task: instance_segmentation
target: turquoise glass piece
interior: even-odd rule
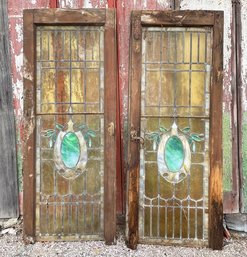
[[[171,136],[167,141],[165,146],[164,153],[164,154],[166,165],[169,171],[174,173],[178,172],[181,168],[184,162],[184,157],[185,155],[183,145],[181,140],[176,136]]]
[[[71,132],[68,132],[64,137],[61,144],[61,157],[66,167],[70,168],[74,168],[77,164],[79,160],[80,156],[80,145],[79,140],[75,133]]]

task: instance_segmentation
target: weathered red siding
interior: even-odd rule
[[[135,9],[153,9],[162,10],[174,8],[174,0],[123,0],[119,1],[115,0],[16,0],[8,0],[10,39],[12,75],[13,95],[13,101],[15,112],[17,129],[18,167],[19,171],[20,191],[22,191],[21,175],[22,165],[22,141],[24,140],[23,131],[24,122],[23,117],[23,84],[22,80],[23,48],[22,17],[23,9],[30,8],[53,8],[57,7],[62,8],[117,8],[117,28],[118,52],[119,74],[119,109],[121,125],[121,149],[119,149],[120,144],[119,142],[118,149],[121,154],[121,159],[118,155],[118,161],[119,167],[117,173],[117,186],[118,190],[117,195],[117,209],[119,213],[123,213],[125,208],[124,190],[125,184],[124,178],[127,167],[127,147],[126,143],[128,138],[127,120],[128,116],[128,85],[129,63],[129,49],[130,17],[131,11]],[[232,129],[236,124],[236,113],[232,115],[234,113],[232,89],[231,58],[231,40],[232,32],[231,23],[232,19],[231,12],[232,0],[225,1],[221,0],[214,1],[212,0],[180,0],[181,9],[206,9],[225,10],[224,67],[224,113],[223,117],[224,139],[224,148],[226,168],[224,170],[224,186],[226,191],[231,189],[232,184],[231,181],[232,177],[231,172],[233,159],[229,158],[229,153],[231,156],[232,144],[231,137]],[[242,89],[243,94],[242,98],[243,104],[244,117],[246,117],[246,96],[245,98],[246,86],[244,80],[246,76],[244,67],[246,66],[243,59],[242,70],[242,78],[243,82]],[[246,176],[247,158],[244,150],[247,149],[243,143],[243,162],[244,176]],[[242,0],[242,19],[246,21],[246,4]],[[246,123],[243,119],[243,125],[244,139],[246,136]],[[246,45],[246,38],[243,32],[242,46]],[[245,189],[245,199],[247,195],[246,183],[244,183]],[[239,172],[235,169],[234,172]]]

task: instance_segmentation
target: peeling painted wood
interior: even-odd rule
[[[237,106],[237,110],[238,138],[238,142],[237,146],[239,151],[235,151],[238,153],[238,163],[240,174],[239,173],[235,171],[233,175],[233,182],[235,182],[233,185],[233,190],[237,191],[238,193],[238,199],[240,194],[240,209],[242,209],[243,204],[242,193],[243,177],[242,160],[241,155],[242,157],[242,121],[243,117],[242,104],[242,68],[241,70],[242,64],[241,42],[242,38],[242,29],[241,12],[241,8],[240,1],[236,1],[235,8],[235,14],[236,20],[235,24],[236,32],[235,37],[236,35],[236,76]],[[240,184],[240,189],[239,187]]]
[[[232,178],[230,191],[224,191],[224,213],[235,213],[239,212],[239,153],[239,139],[238,132],[239,128],[238,117],[238,104],[239,106],[237,83],[236,79],[237,69],[238,64],[236,60],[237,59],[236,52],[237,43],[238,39],[236,37],[237,33],[236,32],[237,28],[236,23],[236,19],[238,19],[236,11],[236,5],[237,4],[233,3],[232,10],[232,25],[231,48],[231,70],[232,102],[232,110],[231,115],[232,119],[232,130],[231,128],[232,136],[232,154],[232,169],[231,176]],[[228,149],[224,149],[225,151]],[[224,130],[224,125],[223,128]]]
[[[62,8],[107,8],[108,5],[107,0],[58,0],[59,7]]]
[[[139,136],[140,132],[140,115],[141,111],[140,107],[141,89],[141,61],[142,56],[141,47],[141,37],[142,33],[141,22],[141,11],[133,11],[131,18],[132,25],[130,49],[131,49],[130,66],[130,91],[129,95],[130,107],[130,123],[129,125],[130,131],[136,131]],[[139,186],[140,150],[139,141],[130,141],[129,158],[129,167],[127,185],[128,189],[127,191],[128,195],[127,199],[128,209],[127,217],[128,221],[128,246],[132,249],[136,249],[139,240],[138,233],[138,221],[139,191]],[[129,138],[131,136],[129,133]]]
[[[15,134],[16,136],[14,115],[12,101],[12,94],[10,61],[10,57],[8,41],[8,25],[7,4],[7,0],[0,0],[0,17],[1,15],[0,24],[0,60],[2,60],[0,63],[0,140],[1,144],[0,163],[0,218],[18,217],[19,213],[18,200],[17,169],[16,154],[16,141]]]
[[[241,126],[242,140],[240,142],[242,146],[242,151],[240,157],[242,161],[242,174],[243,178],[242,183],[243,181],[241,193],[242,206],[241,210],[245,213],[247,213],[247,142],[247,88],[247,57],[246,59],[247,53],[247,1],[241,1],[241,7],[240,5],[241,10],[242,30],[241,51],[242,51],[241,62],[242,63],[241,68],[241,77],[242,85],[241,90],[242,100],[241,98],[242,110],[243,114],[242,115],[242,128]]]
[[[23,229],[24,235],[24,239],[26,243],[31,243],[35,241],[35,205],[36,201],[35,196],[35,130],[35,109],[35,84],[34,80],[35,74],[35,57],[34,44],[35,32],[33,20],[33,10],[24,10],[24,36],[23,40],[24,46],[24,73],[23,71],[24,79],[24,91],[25,95],[24,104],[24,117],[25,123],[24,132],[25,130],[24,138],[25,144],[23,156],[24,161],[23,166],[23,181],[24,187],[23,196],[24,204],[23,208],[24,224]]]
[[[119,50],[118,53],[119,73],[120,109],[121,131],[121,152],[122,166],[123,188],[126,190],[126,181],[128,166],[128,149],[129,145],[128,143],[129,139],[128,130],[129,130],[128,123],[128,116],[129,108],[128,104],[129,92],[128,86],[129,82],[129,42],[131,15],[131,10],[167,10],[172,8],[171,1],[161,0],[156,0],[150,1],[146,0],[126,1],[116,1],[117,16],[118,46]],[[126,204],[126,198],[125,200],[126,191],[123,191],[123,211],[125,214]]]

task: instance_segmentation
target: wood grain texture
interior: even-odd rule
[[[0,140],[1,144],[0,163],[0,218],[5,218],[18,217],[19,213],[18,200],[17,169],[16,150],[16,138],[14,114],[12,102],[12,91],[10,61],[8,26],[8,21],[7,0],[0,0],[0,61],[1,59],[0,66]]]
[[[118,70],[119,78],[119,87],[120,95],[119,99],[120,111],[121,133],[121,153],[123,188],[123,214],[127,213],[126,206],[127,198],[127,190],[126,192],[127,184],[128,158],[128,147],[129,149],[128,141],[128,112],[129,106],[128,102],[129,90],[129,42],[130,31],[131,15],[132,10],[163,10],[171,8],[171,2],[169,1],[160,0],[144,1],[139,0],[137,1],[116,1],[117,20],[118,60],[119,66]],[[109,0],[108,5],[109,7]]]
[[[222,181],[222,167],[223,163],[222,156],[222,101],[223,79],[223,12],[214,12],[215,19],[213,29],[213,50],[212,54],[213,58],[212,82],[211,86],[210,121],[210,166],[209,189],[209,247],[215,250],[220,250],[223,246],[223,205],[222,196],[223,192]]]
[[[105,35],[104,51],[105,73],[105,114],[104,118],[105,130],[105,163],[104,186],[104,232],[105,240],[106,244],[111,244],[115,243],[116,229],[116,129],[116,93],[117,80],[116,71],[117,67],[116,56],[116,40],[115,17],[115,11],[112,9],[107,9],[106,12]],[[114,135],[109,135],[108,127],[110,123],[114,123]]]
[[[24,134],[24,138],[25,146],[24,144],[23,163],[23,188],[24,186],[23,195],[23,208],[24,224],[23,228],[24,236],[25,243],[34,242],[35,238],[35,68],[34,70],[35,64],[35,52],[34,48],[35,44],[34,36],[35,30],[33,20],[33,10],[25,10],[24,13],[24,58],[24,117],[25,121]]]
[[[232,110],[231,115],[232,121],[232,191],[224,191],[223,196],[223,207],[224,213],[235,213],[239,212],[239,153],[239,141],[238,132],[239,128],[238,115],[238,107],[240,99],[238,99],[238,92],[236,78],[237,71],[240,67],[237,62],[237,55],[236,57],[237,46],[236,29],[237,31],[236,24],[237,15],[236,10],[236,3],[233,3],[232,10],[232,21],[231,52],[231,82],[232,104]]]
[[[144,16],[153,12],[147,11],[141,12],[133,12],[132,21],[131,41],[130,46],[131,51],[130,62],[130,93],[129,97],[130,101],[130,118],[129,131],[133,129],[140,133],[140,99],[141,77],[141,26],[205,26],[211,26],[213,30],[213,64],[212,77],[210,109],[210,164],[209,193],[209,247],[216,249],[222,249],[223,243],[223,227],[222,178],[222,100],[223,78],[223,12],[200,12],[175,11],[163,12],[164,18],[161,12],[154,12],[159,15],[143,24]],[[128,246],[133,249],[136,249],[138,241],[138,209],[139,201],[138,197],[139,185],[139,168],[140,170],[139,156],[140,152],[138,143],[131,140],[129,153],[128,196]],[[175,14],[175,18],[171,17]],[[189,16],[185,15],[189,13]],[[186,243],[186,240],[182,242]]]
[[[35,52],[34,48],[35,44],[35,24],[69,24],[94,25],[105,24],[105,50],[104,54],[105,64],[105,115],[104,119],[105,125],[105,150],[104,199],[104,230],[105,240],[107,244],[111,244],[115,242],[116,228],[116,135],[110,136],[108,132],[108,125],[112,122],[116,128],[116,61],[116,43],[115,20],[115,10],[80,10],[79,12],[75,10],[66,11],[60,10],[28,10],[24,12],[24,53],[25,65],[24,76],[25,98],[24,104],[25,114],[25,124],[26,122],[25,132],[26,142],[24,156],[24,238],[26,242],[31,242],[35,241],[35,132]],[[62,17],[66,14],[66,18]]]
[[[139,136],[140,132],[140,118],[141,110],[140,106],[141,88],[141,57],[142,53],[141,48],[142,37],[141,16],[141,11],[133,11],[131,18],[131,28],[130,59],[130,69],[129,73],[130,79],[130,92],[129,96],[130,106],[130,120],[129,129],[130,131],[135,130]],[[127,201],[128,207],[127,217],[128,223],[128,247],[132,249],[136,249],[139,240],[138,233],[138,225],[139,187],[140,154],[140,148],[139,141],[130,141],[129,156],[129,167],[127,185],[128,187],[127,191],[128,195]]]
[[[167,12],[159,11],[144,11],[142,12],[141,21],[142,25],[147,25],[152,26],[150,25],[159,26],[211,26],[214,24],[214,15],[212,12],[208,11],[196,11],[198,12],[190,11],[165,11]]]
[[[241,1],[235,1],[235,14],[236,42],[236,79],[237,101],[237,113],[238,135],[238,159],[239,173],[237,170],[233,170],[233,191],[238,191],[238,196],[236,202],[240,200],[239,209],[240,207],[240,211],[244,212],[243,186],[244,182],[243,165],[243,136],[242,132],[243,116],[243,101],[242,97],[244,94],[243,90],[242,71],[242,51],[241,46],[242,36],[242,32],[241,9],[242,11],[241,5]],[[233,151],[233,155],[237,155],[234,153]],[[239,198],[240,195],[240,199]]]
[[[105,10],[103,9],[83,9],[79,10],[61,9],[43,9],[38,10],[34,10],[34,23],[39,24],[55,24],[53,23],[60,24],[80,24],[82,23],[86,25],[87,24],[102,25],[105,23]]]

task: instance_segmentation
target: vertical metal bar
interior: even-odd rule
[[[190,66],[189,71],[189,113],[191,117],[191,78],[192,66],[191,62],[192,64],[192,34],[190,31],[190,61],[189,68]]]
[[[86,80],[87,75],[86,62],[86,40],[87,34],[84,30],[83,34],[84,36],[84,112],[86,112],[86,85],[87,87]]]
[[[170,33],[171,32],[167,31],[167,62],[169,65],[170,61]]]
[[[61,196],[61,201],[62,199],[61,204],[61,213],[62,211],[61,215],[62,223],[61,230],[61,234],[64,235],[64,196]]]
[[[182,222],[183,208],[182,201],[180,201],[180,230],[179,234],[180,234],[179,238],[182,239]]]
[[[197,224],[198,223],[197,218],[198,220],[197,214],[198,216],[197,207],[197,201],[195,201],[195,239],[199,238],[198,237],[198,233]]]
[[[198,52],[197,59],[197,63],[200,63],[200,32],[198,32]]]
[[[98,35],[98,47],[99,55],[98,66],[99,64],[98,71],[98,75],[99,81],[98,85],[99,95],[99,100],[98,98],[99,104],[98,103],[99,109],[100,112],[101,110],[100,106],[101,96],[101,84],[100,80],[101,76],[101,68],[100,70],[101,64],[101,51],[100,53],[101,43],[100,45],[101,39],[100,40],[101,36],[101,31],[99,31],[101,30],[97,31]]]
[[[91,227],[91,233],[94,234],[95,234],[94,227],[94,197],[91,198],[93,199],[91,203],[92,212]]]
[[[162,64],[162,45],[163,47],[162,41],[162,37],[163,31],[161,27],[160,34],[160,55],[159,72],[160,76],[159,83],[159,116],[161,113],[160,114],[161,98],[162,89],[161,91],[162,84],[161,86],[162,74],[162,70],[161,72]],[[160,234],[160,176],[158,170],[157,171],[157,177],[158,175],[157,183],[158,197],[157,214],[157,235],[159,238]],[[158,125],[160,129],[160,118],[158,118]]]
[[[83,217],[84,219],[83,224],[84,228],[84,232],[86,235],[86,204],[85,200],[87,195],[87,186],[86,188],[87,182],[86,184],[87,176],[86,177],[87,173],[85,171],[84,176],[84,189],[82,195],[83,213],[84,213]]]
[[[173,117],[175,117],[177,113],[177,92],[176,75],[176,65],[174,60],[173,67],[174,68],[173,73],[173,85],[174,95],[173,112]],[[174,33],[172,32],[168,32],[169,38],[169,42],[171,39],[171,38]],[[172,43],[170,42],[169,43],[169,52],[171,52],[170,49],[170,47],[173,47]],[[176,55],[176,43],[175,45],[175,55]],[[176,56],[174,56],[173,57],[175,60]]]
[[[150,207],[150,237],[154,236],[153,235],[152,230],[152,212],[153,204],[151,199],[150,201],[151,203],[149,209]]]
[[[40,158],[39,161],[39,189],[38,187],[39,201],[38,203],[39,207],[39,233],[40,231],[42,217],[41,219],[41,203],[40,205],[41,199],[41,176],[42,172],[41,157],[41,150],[40,139],[39,142],[39,150],[38,148]],[[39,118],[36,120],[37,124],[36,123],[37,127],[36,133],[37,133],[39,129],[40,130],[42,122],[42,120],[43,119]],[[40,134],[39,132],[39,136],[40,138]]]
[[[79,214],[79,207],[78,209],[79,205],[79,199],[78,195],[74,196],[76,197],[76,233],[78,236],[79,232],[79,220],[78,222]]]
[[[190,112],[189,110],[190,117],[191,115],[191,71],[192,55],[192,34],[190,31],[190,62],[189,67],[190,65],[189,76],[189,106]],[[187,237],[189,240],[190,236],[190,185],[190,173],[188,176],[188,213],[187,230]],[[189,125],[191,128],[191,118],[189,118]]]
[[[69,95],[70,99],[69,97],[70,101],[69,99],[70,102],[69,107],[69,112],[71,112],[72,106],[71,107],[72,103],[72,55],[71,57],[72,53],[71,38],[71,30],[69,33],[69,43],[70,41],[69,46],[69,72],[70,82],[69,80],[70,90],[69,88],[70,92]],[[70,117],[71,119],[71,116]]]
[[[182,49],[183,56],[182,59],[183,57],[182,61],[184,65],[185,60],[184,62],[185,48],[185,33],[183,30],[182,35]]]
[[[167,201],[166,199],[165,210],[165,239],[167,239]]]

